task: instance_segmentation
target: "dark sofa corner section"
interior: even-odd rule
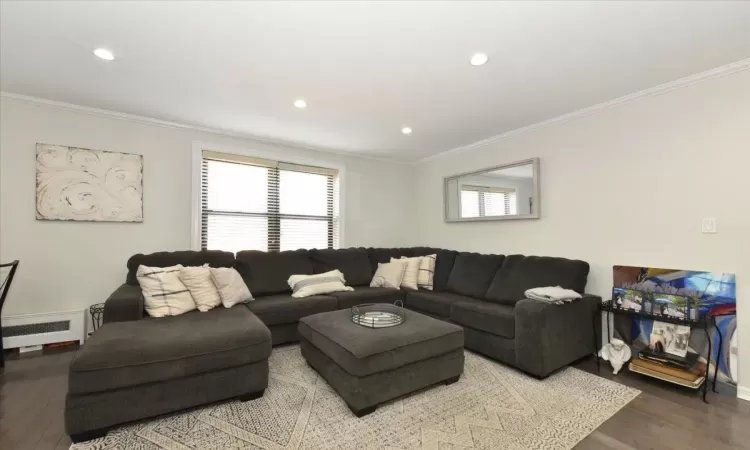
[[[354,286],[362,286],[369,285],[373,274],[367,249],[363,248],[347,248],[338,250],[328,249],[314,249],[309,251],[314,273],[324,273],[333,270],[338,270],[342,272],[345,278],[347,285]]]
[[[583,293],[589,270],[587,262],[568,259],[517,255],[488,255],[425,247],[407,248],[352,248],[333,250],[303,250],[276,252],[242,251],[235,254],[219,251],[184,251],[134,255],[127,261],[127,280],[105,302],[103,331],[96,331],[84,349],[87,358],[115,365],[122,355],[98,353],[97,349],[110,345],[102,339],[134,336],[126,348],[134,366],[150,355],[141,335],[147,332],[156,337],[164,353],[169,355],[170,338],[182,354],[169,367],[153,363],[142,381],[123,387],[105,384],[106,391],[93,393],[69,392],[66,410],[66,429],[70,433],[86,433],[95,429],[238,396],[253,398],[261,394],[268,381],[268,356],[271,346],[300,340],[298,325],[302,318],[319,313],[349,308],[358,304],[403,300],[406,308],[461,326],[464,331],[465,347],[540,378],[595,351],[593,315],[600,297],[591,296],[563,305],[553,305],[525,298],[524,291],[534,287],[557,285]],[[256,300],[227,309],[220,306],[207,312],[194,311],[178,316],[155,319],[147,318],[135,273],[139,265],[165,267],[178,264],[187,266],[236,267]],[[437,254],[434,275],[434,289],[413,291],[368,287],[378,263],[388,263],[391,258],[421,256]],[[300,298],[293,298],[287,282],[290,275],[323,273],[335,269],[340,270],[354,290]],[[191,371],[185,378],[174,378],[196,358],[179,338],[180,333],[198,333],[226,346],[215,350],[234,355],[231,344],[257,342],[258,359],[250,359],[240,351],[236,357],[208,358],[190,366]],[[175,394],[164,400],[152,400],[164,388],[169,392],[200,391],[201,395],[188,398]],[[87,406],[104,397],[112,404],[125,403],[122,409]],[[71,372],[75,382],[86,384],[85,377],[97,377],[97,373]],[[138,408],[127,405],[130,398],[139,398]],[[75,360],[75,369],[87,361]],[[207,384],[216,385],[213,389],[201,390]],[[212,370],[205,373],[203,363]]]
[[[258,296],[292,292],[287,283],[289,276],[296,274],[313,274],[313,267],[308,250],[302,250],[275,252],[267,252],[251,250],[237,252],[235,267],[240,274],[254,296]]]

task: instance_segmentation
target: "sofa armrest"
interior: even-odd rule
[[[595,313],[602,297],[586,294],[583,298],[561,305],[549,304],[538,300],[526,299],[517,302],[515,308],[515,341],[516,363],[518,367],[526,372],[539,377],[545,377],[554,371],[595,351]]]
[[[103,323],[138,320],[144,317],[144,301],[140,287],[126,284],[123,284],[113,292],[105,302],[103,316]]]

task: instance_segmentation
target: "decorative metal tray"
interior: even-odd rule
[[[405,320],[405,314],[402,301],[398,300],[393,304],[382,303],[364,304],[351,307],[351,320],[356,324],[370,328],[384,328],[396,326],[402,324]]]

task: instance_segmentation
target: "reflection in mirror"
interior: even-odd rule
[[[495,220],[539,217],[538,190],[538,157],[505,166],[490,168],[476,172],[445,178],[445,212],[447,221],[462,221]]]

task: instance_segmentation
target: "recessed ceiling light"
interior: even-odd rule
[[[306,108],[307,104],[305,100],[303,99],[298,99],[294,101],[294,106],[300,109],[302,109]]]
[[[412,129],[409,127],[403,127],[401,130],[403,134],[408,135],[410,135],[412,133]]]
[[[477,53],[473,54],[470,60],[470,64],[474,66],[479,66],[483,65],[488,62],[488,58],[487,54],[483,53],[479,52],[481,53]]]
[[[111,61],[115,59],[115,58],[113,54],[110,50],[103,48],[96,48],[93,53],[98,57],[102,59],[107,61]]]

